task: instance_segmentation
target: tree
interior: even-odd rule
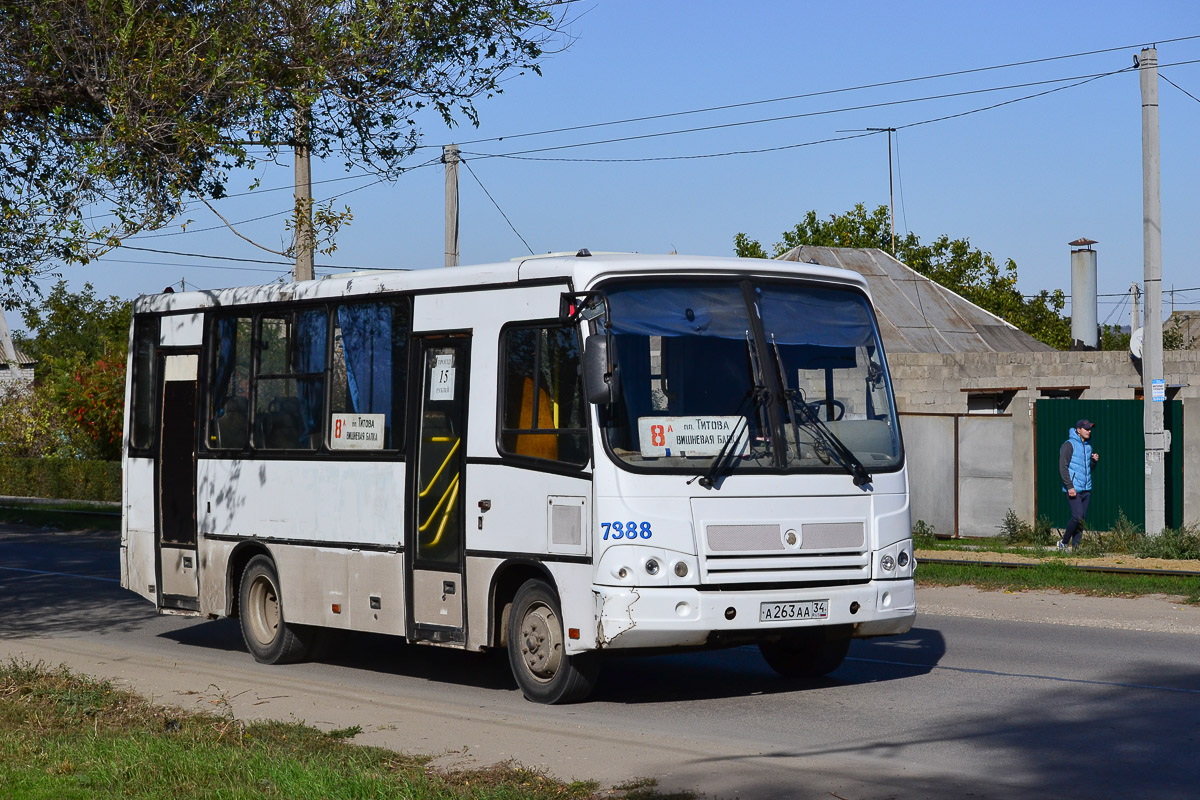
[[[967,238],[955,239],[942,235],[926,246],[915,233],[910,232],[896,242],[896,258],[924,276],[948,288],[1041,341],[1063,350],[1070,345],[1070,323],[1061,314],[1066,302],[1062,290],[1043,290],[1033,297],[1024,297],[1017,288],[1017,264],[1009,258],[1000,266],[991,255],[971,246]],[[782,240],[774,245],[772,257],[777,257],[800,245],[881,249],[891,252],[889,208],[883,204],[869,214],[861,202],[847,213],[822,219],[812,210],[792,229],[783,233]],[[756,241],[739,232],[735,238],[735,253],[742,257],[766,257],[766,250]]]
[[[44,427],[52,421],[60,427],[54,441],[75,443],[81,455],[112,460],[119,458],[122,429],[123,405],[131,303],[115,296],[99,299],[90,283],[79,293],[69,292],[65,281],[58,281],[41,305],[28,304],[22,315],[29,334],[15,337],[26,354],[37,361],[37,383],[30,407],[20,412]]]
[[[347,170],[358,168],[390,179],[397,176],[419,143],[418,111],[431,107],[450,125],[460,118],[476,124],[475,98],[500,92],[499,78],[520,70],[538,71],[538,62],[560,29],[563,17],[552,14],[553,0],[57,0],[50,2],[3,0],[0,14],[0,292],[9,305],[55,262],[86,263],[133,233],[166,225],[192,199],[206,203],[225,196],[233,170],[279,160],[286,150],[340,156]],[[312,245],[311,204],[298,200],[291,227]],[[349,215],[328,209],[324,216],[332,229]]]

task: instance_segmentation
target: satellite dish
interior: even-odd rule
[[[1140,327],[1130,335],[1129,349],[1132,357],[1139,360],[1142,358],[1144,329]]]

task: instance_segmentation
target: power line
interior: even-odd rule
[[[994,65],[866,84],[758,100],[740,102],[680,111],[570,126],[457,142],[460,146],[554,134],[713,112],[741,108],[898,85],[1056,61],[1119,51],[1156,44],[1165,44],[1200,39],[1200,34],[1150,42],[1142,42],[1126,45]],[[440,148],[444,145],[423,145],[419,148]]]
[[[1166,76],[1159,71],[1159,76],[1164,80],[1182,92],[1195,101],[1200,102],[1200,98],[1198,98],[1172,81]]]
[[[460,162],[464,165],[488,198],[493,204],[509,226],[526,247],[529,251],[530,255],[534,255],[534,252],[522,235],[517,230],[507,215],[499,205],[474,172],[467,160],[459,158]]]
[[[829,109],[711,125],[634,135],[521,150],[498,154],[483,154],[491,157],[511,157],[607,144],[612,144],[755,125],[879,108],[960,97],[1072,81],[1085,82],[1132,69],[1125,68],[1112,72],[1087,74],[954,92]]]
[[[526,161],[538,161],[572,163],[638,163],[664,161],[691,160],[766,153],[799,148],[872,136],[874,132],[867,132],[847,136],[833,137],[786,145],[712,153],[670,156],[627,158],[567,158],[477,153],[465,151],[464,154],[480,158],[502,158]]]

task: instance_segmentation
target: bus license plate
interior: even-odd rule
[[[828,618],[829,604],[827,599],[798,602],[765,602],[760,604],[760,621],[780,621],[822,619]]]

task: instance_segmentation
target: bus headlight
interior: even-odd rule
[[[897,562],[900,567],[903,568],[907,566],[909,562],[909,554],[905,551],[902,550],[897,558]]]
[[[656,559],[650,558],[645,563],[645,569],[648,575],[653,576],[657,575],[660,570],[660,564]]]
[[[677,561],[674,565],[673,569],[676,576],[680,578],[685,578],[688,574],[688,566],[686,562],[681,561]]]
[[[886,572],[890,573],[894,571],[896,565],[896,561],[890,554],[886,554],[882,558],[880,563],[883,570]]]

